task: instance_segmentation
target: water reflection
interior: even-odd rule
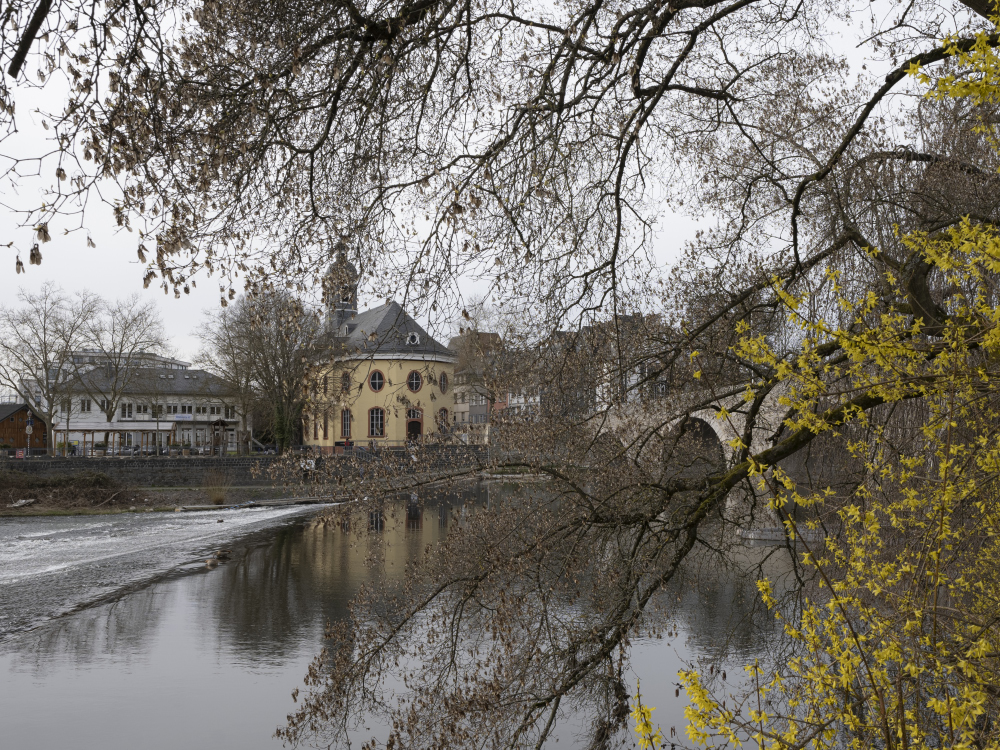
[[[164,615],[164,600],[162,593],[151,587],[136,592],[125,599],[72,616],[66,617],[21,638],[18,647],[7,646],[11,669],[31,674],[36,678],[43,678],[69,665],[77,669],[84,669],[113,659],[124,658],[127,664],[141,662],[151,637],[161,625]]]
[[[726,558],[713,554],[694,554],[664,596],[674,599],[674,603],[665,607],[672,620],[677,622],[689,634],[688,649],[699,655],[711,654],[716,659],[747,661],[761,654],[762,644],[770,643],[780,628],[773,615],[761,602],[755,582],[762,576],[772,581],[776,595],[795,588],[789,558],[784,550],[771,547],[737,547],[727,550]]]
[[[86,609],[0,645],[0,703],[3,707],[3,746],[26,750],[63,747],[146,748],[211,747],[216,750],[280,747],[271,734],[293,708],[291,691],[300,686],[310,662],[322,647],[324,624],[345,617],[349,603],[362,585],[405,575],[407,566],[473,509],[526,490],[507,485],[483,483],[465,491],[452,491],[430,498],[403,497],[379,510],[304,521],[232,542],[233,558],[210,571],[202,563],[188,565],[171,576],[114,602]],[[729,656],[737,663],[759,650],[762,635],[774,630],[774,619],[758,608],[754,577],[738,573],[762,564],[773,577],[786,573],[782,558],[765,559],[769,550],[744,550],[725,568],[705,555],[692,561],[681,579],[658,601],[662,636],[634,643],[634,679],[641,678],[662,726],[682,725],[683,699],[673,699],[676,670],[692,659]],[[572,746],[578,728],[566,725],[559,734]]]

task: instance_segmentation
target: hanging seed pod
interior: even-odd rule
[[[32,265],[40,265],[42,260],[42,256],[40,252],[38,244],[37,243],[33,245],[30,253],[29,262]]]
[[[36,231],[37,237],[41,242],[45,243],[50,241],[51,237],[47,228],[47,223],[42,223],[36,226]]]

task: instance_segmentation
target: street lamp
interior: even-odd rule
[[[26,441],[25,460],[30,456],[31,447],[30,443],[31,439],[30,437],[33,432],[33,414],[29,411],[25,428],[25,432],[28,437]]]

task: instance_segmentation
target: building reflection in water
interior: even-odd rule
[[[249,659],[281,662],[305,638],[312,638],[317,626],[346,617],[350,601],[363,584],[401,577],[410,563],[447,534],[448,522],[430,526],[424,524],[425,502],[406,495],[380,509],[344,510],[337,514],[318,517],[302,525],[282,531],[269,542],[255,546],[220,570],[223,581],[206,579],[205,596],[212,600],[213,620],[218,630],[217,637],[228,642],[229,648]],[[453,505],[479,504],[489,488],[478,488],[474,491],[429,497],[426,503],[439,518],[447,519]]]
[[[150,640],[158,635],[166,608],[184,606],[198,622],[199,648],[223,649],[248,660],[280,664],[307,641],[315,646],[325,623],[347,617],[349,603],[363,584],[398,580],[414,562],[470,513],[489,504],[491,494],[515,501],[522,489],[511,485],[480,483],[465,489],[418,496],[404,495],[380,509],[344,510],[248,538],[234,548],[233,559],[210,571],[200,565],[129,594],[115,602],[87,609],[51,623],[18,640],[15,646],[19,667],[44,672],[46,660],[55,659],[81,665],[113,654],[120,658],[140,659]],[[767,559],[767,550],[747,550],[729,566],[694,555],[680,576],[660,598],[660,611],[687,631],[693,650],[718,652],[721,644],[734,654],[749,654],[759,645],[761,634],[774,630],[774,619],[760,606],[755,584],[760,559]],[[775,556],[762,569],[780,585],[788,569],[786,558]]]
[[[233,559],[210,571],[201,563],[113,602],[74,613],[4,645],[0,655],[0,671],[7,683],[0,693],[9,703],[38,701],[33,689],[81,680],[80,673],[90,674],[87,691],[116,690],[122,672],[133,672],[142,689],[130,711],[144,721],[137,704],[156,706],[184,694],[186,716],[204,713],[199,731],[206,737],[220,721],[228,725],[259,712],[264,729],[247,727],[241,740],[237,733],[218,747],[248,747],[246,736],[266,738],[292,707],[288,694],[301,681],[310,660],[322,649],[324,624],[347,617],[350,602],[363,584],[378,586],[402,579],[410,565],[478,508],[516,502],[533,488],[481,482],[462,490],[402,495],[378,508],[345,506],[338,511],[248,537],[233,546]],[[777,590],[788,573],[787,558],[766,549],[741,549],[726,563],[706,554],[692,556],[681,577],[658,600],[664,639],[635,642],[635,665],[651,695],[673,696],[677,670],[683,660],[702,658],[744,660],[756,652],[776,627],[775,619],[760,607],[755,582],[759,570],[776,580]],[[676,699],[676,709],[664,701],[659,718],[681,723],[683,698]],[[223,692],[230,696],[237,712],[219,716],[212,707]],[[186,747],[181,725],[173,736],[165,737],[163,747]],[[68,722],[63,739],[70,745],[77,729]],[[280,688],[277,699],[267,691],[276,680]],[[246,675],[269,675],[258,684]]]

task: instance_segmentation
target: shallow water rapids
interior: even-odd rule
[[[0,519],[0,641],[48,620],[100,602],[115,599],[150,582],[191,565],[203,565],[207,555],[251,533],[291,522],[318,511],[316,506],[293,506],[289,507],[209,511],[189,513],[135,513],[100,516],[55,516]]]

